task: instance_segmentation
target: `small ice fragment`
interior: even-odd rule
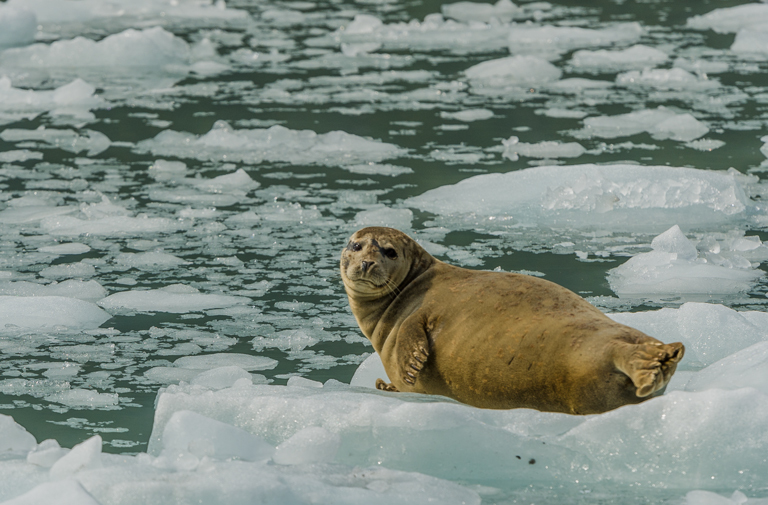
[[[101,458],[102,440],[99,435],[96,435],[73,447],[71,451],[53,464],[50,469],[50,474],[53,479],[60,479],[72,476],[82,470],[94,468],[101,466]]]
[[[470,122],[488,119],[494,116],[493,112],[487,109],[468,109],[456,112],[441,112],[440,117],[446,119],[453,119],[465,122]]]

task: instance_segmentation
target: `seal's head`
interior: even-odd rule
[[[415,274],[415,270],[424,267],[434,259],[412,239],[405,234],[395,229],[383,227],[368,227],[360,230],[353,234],[341,255],[340,265],[343,282],[349,295],[358,299],[374,299],[396,293],[398,289],[407,279]]]

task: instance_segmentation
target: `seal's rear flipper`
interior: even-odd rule
[[[684,354],[684,347],[682,343],[663,344],[655,343],[629,344],[621,349],[616,359],[616,367],[629,377],[637,389],[635,394],[642,399],[665,387],[676,369],[677,364],[682,358]]]

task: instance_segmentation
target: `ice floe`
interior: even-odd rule
[[[444,222],[455,226],[482,222],[483,226],[500,227],[519,225],[555,228],[587,229],[597,227],[602,230],[646,232],[653,229],[658,233],[676,224],[684,228],[715,229],[728,222],[732,226],[745,226],[763,212],[748,198],[749,185],[755,182],[740,174],[688,168],[613,164],[602,165],[542,166],[504,173],[479,175],[465,179],[454,185],[440,187],[405,200],[404,205],[439,215]]]
[[[209,132],[201,136],[170,130],[165,130],[152,139],[139,142],[136,147],[137,152],[148,152],[160,156],[174,156],[204,160],[238,162],[257,164],[264,161],[302,164],[341,165],[380,161],[405,155],[405,150],[392,144],[367,139],[341,131],[318,134],[310,130],[292,130],[278,125],[265,129],[235,129],[222,121],[218,121]]]
[[[93,303],[75,298],[52,295],[30,296],[9,296],[1,295],[0,300],[0,327],[6,331],[18,328],[43,328],[66,327],[72,329],[90,329],[97,328],[112,316]]]
[[[623,23],[598,29],[562,26],[535,26],[521,25],[515,26],[508,37],[509,49],[512,54],[526,53],[533,54],[563,53],[576,49],[613,45],[630,44],[636,42],[645,31],[639,23],[632,22],[630,23]]]
[[[726,237],[721,241],[710,235],[697,244],[688,239],[676,225],[654,238],[651,244],[652,251],[634,256],[627,262],[609,272],[608,279],[612,290],[620,296],[655,295],[678,296],[684,294],[715,295],[731,294],[750,291],[758,280],[765,275],[763,271],[753,267],[768,258],[768,247],[764,246],[758,237]],[[758,263],[752,263],[749,259],[757,259]]]
[[[669,58],[667,54],[655,48],[640,44],[636,44],[626,49],[620,50],[581,50],[574,52],[569,64],[579,71],[598,72],[612,72],[624,70],[641,70],[649,67],[653,67],[666,62]]]
[[[679,141],[692,141],[708,133],[710,128],[689,113],[678,113],[661,105],[657,109],[649,109],[612,116],[593,116],[584,119],[584,128],[574,133],[578,138],[586,138],[595,137],[612,139],[620,137],[636,135],[647,131],[654,139],[660,140],[669,139]]]
[[[184,313],[203,310],[229,307],[250,302],[250,298],[230,295],[201,293],[195,288],[180,283],[166,287],[152,290],[137,290],[125,291],[113,294],[99,301],[99,305],[104,309],[115,312],[135,311],[156,312]]]

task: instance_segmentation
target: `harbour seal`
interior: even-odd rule
[[[665,344],[637,330],[615,322],[574,292],[547,280],[520,274],[469,270],[438,261],[407,235],[393,228],[366,227],[353,234],[341,255],[341,273],[353,315],[380,357],[392,384],[377,380],[377,389],[443,395],[476,407],[497,409],[526,408],[574,414],[600,413],[662,394],[685,350],[681,343]]]

